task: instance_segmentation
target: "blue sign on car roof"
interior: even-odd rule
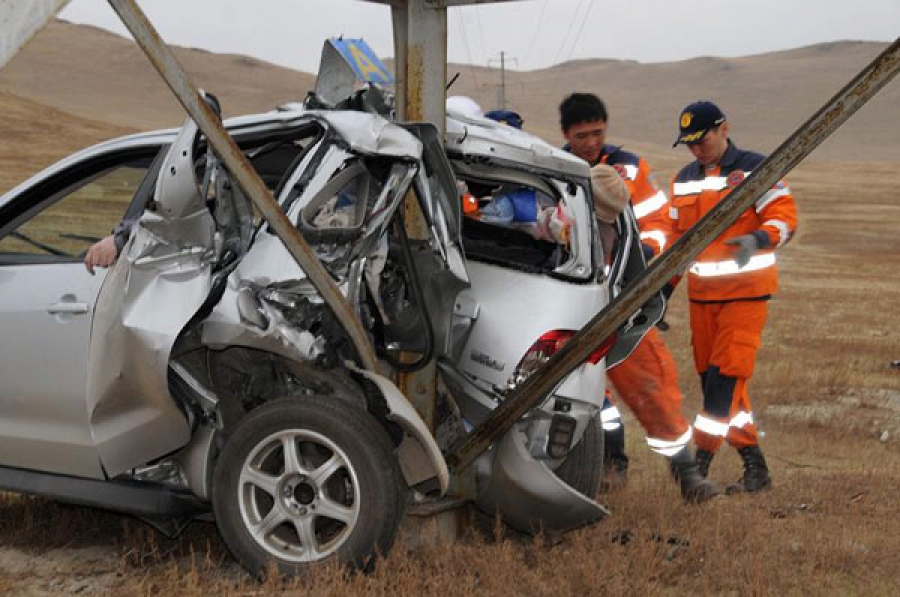
[[[354,39],[332,38],[330,41],[335,48],[339,52],[361,81],[369,83],[394,84],[395,80],[391,72],[372,50],[363,39]]]

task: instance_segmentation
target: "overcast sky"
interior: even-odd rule
[[[616,58],[650,62],[673,61],[699,56],[741,56],[835,40],[892,41],[900,32],[900,0],[654,0],[526,0],[450,9],[448,17],[449,58],[452,62],[498,65],[501,50],[506,52],[508,67],[529,70],[577,58]],[[363,37],[382,58],[393,55],[390,10],[385,6],[359,0],[138,0],[167,43],[216,51],[246,54],[282,65],[314,73],[317,68],[323,40],[330,36]],[[125,30],[105,0],[72,0],[60,16],[68,21],[93,24],[125,35]]]

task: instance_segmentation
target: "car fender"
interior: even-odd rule
[[[360,369],[354,365],[347,363],[349,369],[373,383],[378,389],[385,401],[388,409],[387,418],[400,426],[406,434],[398,449],[398,456],[404,476],[411,485],[433,476],[437,477],[442,497],[448,491],[450,477],[446,462],[432,434],[409,400],[402,394],[395,384],[385,377],[372,372]],[[427,467],[428,474],[422,474]]]

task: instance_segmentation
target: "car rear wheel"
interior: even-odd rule
[[[359,569],[369,566],[376,555],[388,553],[405,510],[407,492],[392,445],[384,429],[365,410],[336,398],[312,396],[276,400],[255,410],[236,424],[216,463],[212,501],[218,528],[228,548],[240,563],[254,574],[264,574],[272,564],[280,573],[295,574],[316,563],[335,560]]]
[[[586,429],[579,442],[573,447],[560,465],[554,472],[564,482],[582,494],[592,499],[596,496],[603,478],[604,470],[603,464],[604,444],[604,435],[602,425],[598,415],[589,420]]]

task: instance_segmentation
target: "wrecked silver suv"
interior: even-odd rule
[[[587,165],[535,138],[482,119],[449,118],[446,149],[433,126],[400,126],[376,115],[355,111],[315,111],[292,105],[268,114],[230,120],[226,126],[291,220],[310,243],[351,304],[381,358],[384,371],[363,371],[353,365],[347,337],[280,239],[260,220],[190,119],[181,130],[134,135],[95,146],[62,161],[0,197],[0,329],[5,347],[0,372],[0,489],[131,513],[172,535],[193,519],[211,512],[230,551],[251,571],[263,571],[273,562],[287,573],[330,558],[362,566],[391,546],[412,495],[419,501],[445,496],[452,484],[441,449],[480,420],[606,303],[642,261],[629,214],[621,217],[615,249],[604,255],[592,213]],[[603,397],[607,345],[562,383],[545,401],[476,462],[474,503],[520,528],[565,530],[599,519],[606,511],[593,500],[599,481],[603,433],[596,416]],[[541,240],[525,231],[461,216],[459,184],[491,197],[523,189],[566,211],[570,226],[564,243]],[[392,374],[434,360],[439,364],[442,401],[434,434],[394,383]],[[89,276],[79,257],[121,218],[137,221],[117,261],[109,271]],[[621,359],[654,318],[644,313],[624,327],[610,358]],[[404,232],[404,201],[417,201],[424,215],[429,238],[409,239]]]

